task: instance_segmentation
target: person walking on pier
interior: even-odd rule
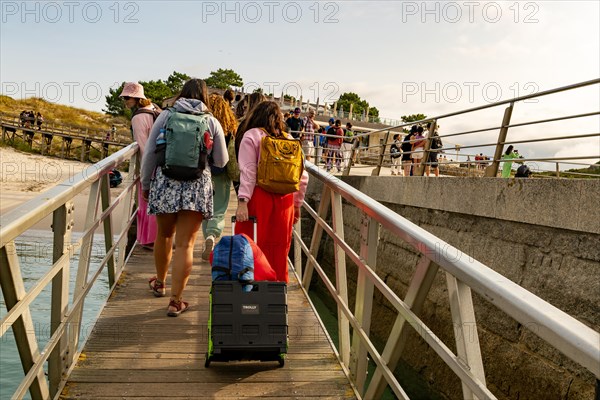
[[[402,163],[404,171],[404,177],[411,176],[412,159],[411,157],[412,145],[411,141],[412,141],[417,131],[417,126],[413,125],[410,131],[404,138],[402,142],[401,148],[402,152]]]
[[[247,118],[246,125],[247,130],[236,137],[236,150],[240,167],[241,179],[238,198],[236,234],[243,233],[253,237],[253,224],[248,221],[249,216],[255,216],[257,220],[257,244],[263,252],[276,273],[278,281],[289,282],[287,258],[291,244],[292,231],[293,225],[300,219],[300,208],[303,202],[308,181],[308,173],[303,171],[298,192],[282,194],[268,192],[257,185],[258,166],[261,155],[261,147],[262,139],[268,135],[279,137],[284,137],[284,119],[278,104],[272,101],[264,101],[251,110]]]
[[[149,214],[156,215],[158,228],[154,249],[154,255],[157,277],[150,280],[150,287],[158,297],[165,294],[165,282],[172,256],[174,237],[176,246],[174,251],[171,294],[167,312],[168,316],[175,317],[188,309],[190,305],[181,299],[192,270],[194,243],[203,219],[210,219],[213,215],[213,195],[210,168],[199,168],[199,177],[192,180],[183,180],[167,177],[163,172],[156,151],[159,134],[165,135],[169,119],[179,113],[202,116],[201,125],[207,127],[203,137],[202,153],[197,155],[201,158],[211,156],[215,167],[224,167],[228,160],[223,129],[217,119],[210,115],[208,106],[208,91],[204,80],[192,79],[185,83],[172,108],[160,114],[152,128],[142,163],[142,185],[144,197],[148,199]],[[173,130],[184,123],[168,128]],[[185,118],[179,117],[179,122]]]
[[[420,164],[424,154],[423,149],[424,151],[425,142],[423,134],[424,130],[422,126],[419,126],[415,135],[413,138],[414,141],[412,145],[412,150],[411,157],[413,160],[413,168],[414,168]],[[416,172],[413,170],[413,176]]]
[[[442,141],[437,131],[430,132],[429,135],[431,142],[430,146],[430,150],[428,158],[428,162],[425,168],[425,175],[430,177],[430,170],[433,169],[434,175],[439,178],[439,173],[438,154],[443,146]]]
[[[135,111],[131,121],[131,125],[133,137],[140,147],[140,158],[144,156],[148,139],[156,116],[153,112],[154,108],[150,100],[145,97],[143,85],[135,82],[126,83],[120,96],[124,101],[127,108]],[[142,194],[142,188],[140,183],[138,183],[138,200],[137,223],[137,241],[142,247],[150,249],[153,247],[157,231],[156,217],[153,215],[149,215],[147,211],[148,205]],[[111,140],[111,132],[107,132],[107,140]],[[140,110],[146,110],[149,112],[143,112]]]
[[[315,115],[315,111],[311,108],[308,113],[307,117],[304,118],[303,122],[304,128],[304,132],[302,136],[302,147],[307,161],[311,161],[315,154],[314,138],[315,139],[314,133],[318,131],[320,127],[314,120]]]
[[[342,145],[343,163],[343,168],[346,169],[349,164],[353,162],[352,157],[352,150],[354,146],[355,139],[354,136],[354,132],[352,131],[353,125],[348,121],[345,129],[343,129],[344,133],[344,137]]]
[[[233,108],[233,102],[235,98],[235,95],[232,89],[228,88],[228,90],[227,88],[223,94],[223,97],[226,102],[227,101],[228,104],[230,108]]]
[[[300,118],[301,110],[299,107],[296,107],[291,117],[286,120],[285,122],[288,127],[291,134],[295,139],[299,139],[301,137],[304,130],[304,121]]]
[[[335,158],[335,164],[338,172],[342,172],[341,167],[342,156],[341,147],[343,139],[344,134],[341,125],[341,120],[335,120],[335,125],[327,131],[327,135],[335,135],[339,137],[327,137],[327,149],[328,149],[326,169],[329,173],[333,166],[333,161]]]
[[[393,142],[390,148],[390,154],[392,166],[391,167],[391,175],[401,175],[400,168],[400,159],[402,155],[401,147],[402,143],[400,140],[400,134],[394,134],[393,138]]]
[[[211,176],[213,188],[213,218],[208,220],[204,219],[202,222],[202,229],[205,240],[202,256],[203,260],[208,260],[216,242],[220,237],[223,231],[225,223],[224,218],[228,207],[230,196],[231,180],[228,174],[226,167],[222,168],[211,166]],[[226,144],[229,148],[230,141],[235,140],[235,134],[237,130],[238,124],[228,100],[214,93],[209,96],[209,106],[213,115],[220,123],[224,131]],[[235,161],[230,159],[228,162]]]

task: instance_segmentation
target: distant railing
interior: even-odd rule
[[[511,124],[511,119],[516,103],[527,100],[596,85],[600,84],[600,78],[538,93],[511,99],[408,123],[400,123],[388,128],[379,129],[355,135],[356,138],[369,138],[371,143],[366,146],[359,146],[356,140],[353,150],[346,150],[344,154],[345,161],[356,160],[358,152],[359,158],[370,158],[370,164],[375,167],[372,175],[379,175],[382,167],[392,166],[390,149],[393,134],[400,133],[402,138],[412,125],[419,125],[430,131],[435,131],[440,122],[499,106],[508,105],[499,124],[455,132],[445,132],[439,135],[443,143],[443,147],[435,150],[438,156],[437,164],[444,168],[465,169],[465,175],[478,171],[480,176],[496,177],[502,163],[507,162],[521,164],[526,162],[534,176],[547,177],[559,177],[569,174],[585,177],[600,177],[598,174],[590,174],[583,172],[571,172],[561,171],[561,165],[569,164],[594,167],[598,164],[582,162],[586,160],[600,160],[600,140],[590,141],[589,153],[582,155],[524,157],[506,160],[502,158],[506,145],[514,145],[563,141],[567,144],[579,139],[600,139],[600,132],[578,133],[563,132],[553,136],[535,137],[521,137],[517,140],[509,140],[507,136],[510,128],[537,126],[542,130],[548,129],[546,124],[554,123],[560,121],[575,120],[600,116],[600,110]],[[430,135],[425,135],[425,147],[417,151],[424,154],[418,163],[412,164],[413,176],[423,176],[427,167],[435,163],[428,156],[432,152]],[[460,145],[453,143],[458,138],[495,131],[499,133],[494,141],[481,141],[473,140],[474,144]],[[489,148],[493,154],[482,160],[475,160],[477,154],[467,151],[476,148]],[[352,163],[346,162],[347,167],[343,174],[351,174]],[[403,154],[413,154],[412,150]],[[417,140],[407,142],[412,144]],[[443,154],[447,158],[440,158]]]
[[[103,272],[107,274],[111,292],[121,275],[126,259],[127,232],[136,213],[132,212],[136,184],[139,179],[139,146],[134,143],[27,202],[2,217],[0,228],[0,283],[8,312],[0,321],[0,338],[12,327],[25,376],[11,398],[22,399],[28,390],[33,400],[53,398],[58,394],[70,369],[78,359],[83,305],[94,283]],[[26,291],[14,239],[52,213],[53,249],[53,263],[44,276]],[[40,351],[29,307],[50,283],[52,292],[51,305],[51,335],[46,346]],[[90,191],[85,212],[77,216],[85,221],[82,237],[76,242],[71,241],[74,219],[74,198],[86,189]],[[123,191],[112,200],[108,172],[125,162],[129,162],[129,172],[123,184]],[[97,270],[89,271],[94,232],[103,226],[105,255]],[[69,278],[70,260],[79,248],[79,255],[76,282],[71,302],[69,298]],[[48,378],[44,370],[48,361]]]
[[[409,399],[394,373],[407,339],[408,328],[412,327],[461,381],[464,399],[497,399],[486,384],[475,313],[471,291],[479,293],[482,299],[506,313],[527,328],[535,326],[532,332],[600,379],[600,334],[527,290],[455,248],[347,184],[309,163],[305,166],[312,178],[320,181],[323,186],[316,211],[305,201],[303,215],[313,219],[315,223],[309,245],[302,240],[300,222],[294,228],[294,255],[292,263],[305,291],[310,291],[314,270],[337,305],[338,325],[338,358],[360,394],[366,399],[380,399],[387,385],[399,399]],[[420,256],[404,299],[400,298],[376,272],[381,228],[411,246]],[[454,352],[418,317],[440,267],[445,276],[457,350]],[[380,295],[387,299],[397,316],[382,352],[378,351],[370,336],[373,303]],[[359,250],[353,249],[345,240],[344,218],[350,207],[356,208],[362,215]],[[317,258],[323,239],[323,232],[334,242],[333,259],[326,260],[334,265],[335,279],[330,279]],[[350,292],[346,260],[351,260],[358,268],[355,292]],[[367,367],[369,357],[376,365],[376,369],[367,385]],[[306,264],[302,264],[302,252],[307,259]],[[355,305],[348,303],[351,297],[355,297]],[[327,221],[331,212],[331,226]]]

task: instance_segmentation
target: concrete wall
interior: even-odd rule
[[[344,181],[477,260],[483,263],[596,330],[600,332],[600,206],[600,180],[574,180],[450,178],[344,177]],[[474,299],[487,383],[499,399],[593,399],[595,380],[592,375],[547,345],[529,330],[475,294]],[[378,250],[377,272],[403,299],[413,273],[418,257],[412,248],[382,229]],[[449,399],[462,399],[460,382],[419,337],[413,332],[402,358],[420,373],[422,377]],[[454,337],[444,273],[439,272],[421,317],[444,342],[455,352]],[[377,305],[374,310],[372,331],[379,340],[385,341],[396,316],[381,295],[376,294]],[[359,250],[360,213],[355,207],[344,205],[345,235],[354,249]],[[324,239],[319,257],[332,277],[333,251],[331,239]],[[320,198],[321,184],[314,178],[309,185],[308,201],[314,205]],[[349,262],[349,290],[352,296],[355,290],[356,268]],[[303,219],[303,235],[310,235],[312,231],[309,221]]]

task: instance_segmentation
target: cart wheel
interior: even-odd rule
[[[278,359],[279,367],[284,367],[285,363],[285,361],[284,357],[280,356],[279,361]]]
[[[209,368],[211,361],[210,357],[207,352],[205,360],[205,365],[204,363],[205,368]]]

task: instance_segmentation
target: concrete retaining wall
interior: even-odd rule
[[[593,328],[600,331],[600,193],[600,180],[575,180],[450,178],[344,177],[345,181],[396,212]],[[474,301],[487,382],[493,393],[501,399],[593,399],[595,380],[593,376],[546,344],[533,333],[535,326],[524,327],[474,293]],[[377,272],[403,299],[413,273],[418,257],[412,248],[382,229],[378,249]],[[462,399],[460,382],[438,357],[414,332],[402,357],[443,395],[451,399]],[[444,273],[439,272],[420,318],[455,352],[454,336]],[[372,332],[380,340],[385,341],[396,316],[382,296],[377,293]],[[359,249],[360,211],[351,206],[344,205],[345,236],[354,249]],[[333,247],[330,239],[324,239],[319,257],[333,277]],[[322,185],[314,178],[309,185],[308,201],[314,206],[319,199]],[[356,268],[349,260],[349,291],[353,294],[355,290]],[[303,235],[310,235],[313,231],[308,221],[303,220]]]

